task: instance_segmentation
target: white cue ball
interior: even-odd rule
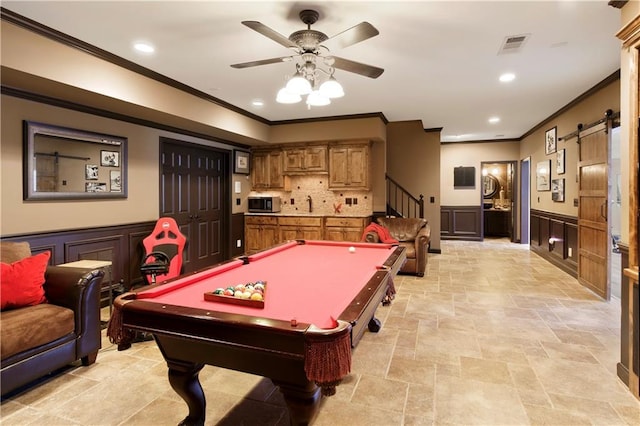
[[[348,249],[350,253],[355,253],[356,250],[355,247],[351,246],[352,247],[348,247],[350,248]]]

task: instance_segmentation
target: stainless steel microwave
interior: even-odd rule
[[[271,213],[280,212],[281,206],[281,201],[280,197],[266,196],[256,196],[252,197],[248,197],[248,211],[254,213]]]

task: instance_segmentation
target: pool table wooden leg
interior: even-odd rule
[[[381,328],[381,324],[380,320],[374,317],[372,317],[369,322],[368,324],[368,328],[370,332],[378,333]]]
[[[321,388],[317,386],[313,383],[309,382],[304,386],[293,385],[289,383],[272,380],[274,384],[278,387],[284,398],[289,410],[291,425],[309,425],[316,415],[319,409],[321,397]]]
[[[187,417],[180,422],[179,426],[203,426],[205,421],[206,403],[204,393],[198,378],[198,375],[204,364],[171,361],[166,360],[169,368],[168,375],[170,384],[176,393],[186,402],[189,409],[189,413]]]

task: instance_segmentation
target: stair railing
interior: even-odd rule
[[[424,218],[424,197],[421,193],[418,197],[414,196],[397,182],[387,175],[385,173],[386,187],[387,211],[387,215],[399,217],[411,217]]]

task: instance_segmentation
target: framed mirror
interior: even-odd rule
[[[483,177],[483,195],[485,199],[489,199],[493,198],[500,188],[499,180],[494,176],[489,174]]]
[[[23,199],[28,200],[92,199],[115,198],[127,198],[127,138],[74,129],[30,121],[23,121],[24,147],[24,158]]]

